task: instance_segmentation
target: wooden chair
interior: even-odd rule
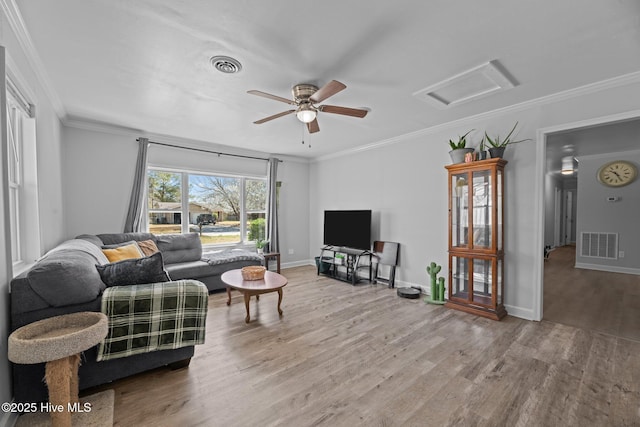
[[[394,242],[374,241],[373,246],[373,262],[375,265],[373,281],[374,284],[379,281],[388,284],[389,288],[395,288],[395,271],[399,258],[399,248],[400,244]],[[379,276],[379,265],[385,265],[389,267],[389,277],[387,278]]]

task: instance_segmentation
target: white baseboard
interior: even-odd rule
[[[635,268],[621,267],[602,265],[598,264],[580,263],[576,263],[575,268],[594,270],[601,271],[627,274],[640,275],[640,269]]]
[[[417,288],[421,289],[421,294],[428,295],[430,295],[430,288],[429,290],[427,286],[421,284],[413,283],[405,281],[396,280],[395,283],[395,287]]]
[[[291,268],[305,266],[314,266],[315,268],[315,260],[299,260],[301,261],[296,261],[283,263],[281,264],[281,268]]]
[[[505,308],[507,311],[508,315],[526,320],[534,321],[536,320],[534,314],[533,309],[509,305],[505,304]]]

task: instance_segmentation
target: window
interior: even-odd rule
[[[198,232],[203,245],[218,245],[233,244],[264,239],[265,235],[266,201],[266,179],[261,178],[218,175],[156,169],[148,169],[148,230],[154,234]]]
[[[22,165],[23,161],[22,156],[22,141],[20,129],[20,123],[23,113],[18,107],[13,96],[7,95],[7,118],[8,158],[8,175],[10,216],[11,230],[11,243],[12,261],[15,263],[22,260],[22,254],[20,248],[20,194],[22,187]]]
[[[176,173],[150,170],[148,173],[148,198],[149,230],[155,234],[179,233],[182,231],[181,224],[181,214],[182,210],[181,193],[181,181],[182,177],[180,173]]]
[[[14,274],[18,274],[26,264],[33,262],[40,254],[40,235],[38,207],[35,126],[35,121],[32,117],[33,106],[27,101],[10,79],[6,78],[6,84],[7,102],[6,106],[7,116],[7,156],[9,217],[11,233],[11,251]]]

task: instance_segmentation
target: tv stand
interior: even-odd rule
[[[351,283],[353,285],[362,280],[368,280],[370,283],[372,279],[372,266],[371,261],[372,253],[368,250],[357,249],[327,245],[323,247],[317,264],[317,275],[323,274],[335,279]],[[358,272],[363,269],[368,269],[368,278],[363,278],[359,277]],[[362,260],[368,258],[368,264],[361,264]]]

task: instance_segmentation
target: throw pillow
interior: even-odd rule
[[[102,244],[101,248],[104,249],[110,249],[117,248],[128,245],[135,244],[137,245],[139,243],[135,240],[126,240],[128,241],[117,242],[119,243],[106,244]]]
[[[102,251],[108,259],[110,263],[128,259],[140,258],[144,256],[137,243],[133,242],[125,245],[113,248],[103,248]]]
[[[143,241],[138,241],[137,243],[140,248],[146,257],[154,254],[155,253],[159,252],[159,250],[157,246],[153,240],[145,240]]]
[[[131,285],[164,282],[170,281],[169,275],[165,271],[161,252],[158,252],[150,256],[134,259],[129,259],[103,265],[95,265],[98,271],[102,280],[107,287],[116,286]]]

